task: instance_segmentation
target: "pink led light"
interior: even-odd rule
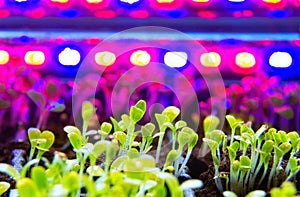
[[[110,10],[105,10],[101,11],[97,11],[94,13],[95,17],[102,18],[112,18],[116,17],[116,13],[114,11]]]
[[[0,10],[0,18],[6,18],[10,16],[10,12],[7,10]]]
[[[33,18],[41,18],[45,16],[46,14],[44,9],[43,8],[39,8],[37,9],[31,10],[26,12],[25,15],[30,17]]]
[[[146,10],[140,10],[138,11],[134,11],[130,13],[130,16],[134,18],[148,18],[149,16],[149,12]]]

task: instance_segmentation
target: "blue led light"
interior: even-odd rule
[[[61,15],[65,17],[72,18],[77,17],[78,16],[78,12],[76,10],[70,9],[69,10],[65,10],[61,11]]]
[[[37,6],[40,1],[41,0],[5,0],[5,3],[9,5],[26,6],[24,7],[29,6]]]
[[[135,8],[139,6],[143,1],[144,0],[118,0],[118,4],[123,7],[130,8]]]
[[[284,18],[289,16],[289,13],[287,11],[283,10],[274,10],[276,11],[272,11],[267,14],[271,17],[280,18]]]

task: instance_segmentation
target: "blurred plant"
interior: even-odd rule
[[[7,182],[1,181],[0,184],[0,195],[4,194],[10,187],[10,184]]]
[[[281,186],[280,188],[275,187],[271,189],[270,194],[271,192],[271,197],[276,197],[280,196],[285,197],[292,197],[296,195],[297,194],[297,190],[294,184],[290,182],[284,182]]]
[[[40,80],[38,84],[37,82],[35,89],[37,90],[32,89],[27,92],[28,97],[36,104],[39,113],[37,113],[39,118],[36,128],[44,128],[47,122],[50,112],[60,112],[64,111],[65,107],[61,99],[63,91],[61,86],[62,86],[58,79],[48,78],[44,80]]]
[[[203,140],[210,148],[215,169],[215,178],[218,189],[222,192],[223,190],[223,186],[220,179],[223,178],[226,180],[225,188],[236,193],[239,196],[243,196],[257,188],[265,181],[266,185],[266,191],[268,191],[275,186],[279,186],[282,182],[291,181],[300,170],[300,159],[295,155],[300,149],[300,140],[297,132],[291,132],[287,133],[283,131],[278,131],[273,128],[268,129],[266,125],[260,126],[262,127],[255,132],[251,129],[251,124],[246,124],[236,119],[231,115],[227,115],[226,118],[229,123],[231,130],[231,135],[228,142],[227,137],[223,131],[219,130],[214,130],[208,133]],[[223,159],[228,159],[224,156],[225,152],[228,155],[230,163],[230,168],[229,172],[219,172],[220,165]],[[287,165],[283,166],[283,158],[287,159]]]
[[[30,110],[29,105],[29,101],[26,95],[26,92],[33,87],[35,82],[40,79],[39,73],[32,70],[24,66],[16,67],[6,66],[8,67],[1,67],[0,74],[1,72],[0,87],[0,124],[2,129],[6,129],[10,128],[17,129],[16,136],[20,136],[20,138],[24,138],[26,136],[26,132],[23,132],[22,125],[28,125],[29,123],[28,115]],[[9,121],[3,121],[9,114]]]

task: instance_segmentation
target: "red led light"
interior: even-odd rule
[[[0,18],[5,18],[10,16],[10,12],[7,10],[0,10]]]
[[[44,9],[40,8],[32,10],[31,10],[25,13],[25,15],[33,18],[41,18],[45,16],[46,14]]]
[[[138,11],[134,11],[130,13],[130,16],[134,18],[148,18],[149,16],[149,12],[145,10],[140,10]]]
[[[202,18],[213,19],[217,18],[217,14],[215,12],[211,11],[200,11],[199,13],[198,11],[198,16]]]
[[[105,10],[101,11],[97,11],[93,14],[97,17],[100,18],[112,18],[116,17],[116,13],[114,11],[108,10]]]
[[[154,8],[161,9],[175,9],[180,7],[181,6],[182,6],[183,1],[181,0],[152,0],[151,3]]]

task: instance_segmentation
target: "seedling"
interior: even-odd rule
[[[4,194],[10,187],[10,184],[7,182],[1,181],[0,184],[0,195]]]
[[[296,156],[296,154],[300,149],[300,140],[297,132],[293,132],[287,133],[283,131],[278,131],[273,128],[268,129],[266,125],[261,126],[255,133],[249,125],[239,121],[229,114],[226,118],[228,121],[231,128],[231,134],[229,144],[228,144],[226,136],[223,131],[217,130],[212,131],[202,140],[210,147],[215,169],[216,184],[219,190],[223,192],[223,186],[220,180],[221,178],[225,178],[226,182],[225,187],[239,196],[243,196],[252,191],[259,188],[263,181],[267,181],[267,186],[266,191],[268,191],[275,186],[279,186],[282,182],[292,180],[300,170],[299,160]],[[223,172],[219,172],[220,163],[224,158],[220,157],[222,152],[227,152],[230,160],[230,167],[229,176]],[[282,162],[284,157],[288,158],[288,164],[284,169],[282,166]],[[267,172],[271,173],[267,176]]]
[[[28,131],[28,136],[31,146],[29,158],[29,160],[32,160],[35,150],[36,149],[38,149],[38,152],[36,157],[37,159],[41,159],[42,155],[47,151],[49,151],[49,148],[53,145],[55,138],[54,134],[50,131],[46,130],[42,132],[39,129],[35,128],[29,128]]]

